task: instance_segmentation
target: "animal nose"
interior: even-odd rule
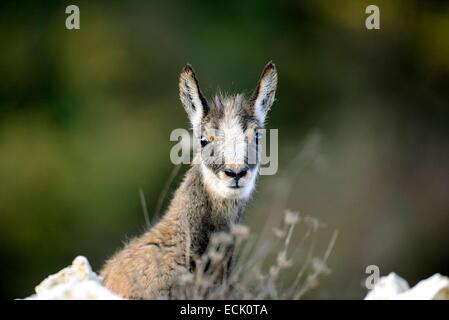
[[[228,169],[224,170],[224,172],[228,177],[231,177],[237,180],[243,177],[247,174],[247,170],[245,169],[242,170],[238,172],[237,172],[233,170]]]

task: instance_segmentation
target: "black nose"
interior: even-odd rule
[[[245,169],[242,170],[237,173],[236,172],[232,170],[227,169],[223,172],[229,177],[231,177],[237,180],[243,177],[247,174],[247,170]]]

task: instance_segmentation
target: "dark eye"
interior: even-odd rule
[[[201,137],[200,144],[201,142],[201,147],[205,147],[208,143],[209,145],[209,142],[205,137]]]

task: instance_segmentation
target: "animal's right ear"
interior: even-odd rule
[[[209,108],[206,100],[203,96],[200,90],[199,84],[195,74],[191,66],[188,63],[183,69],[180,75],[179,82],[179,86],[180,98],[183,105],[194,128],[200,125],[202,119],[208,112]]]

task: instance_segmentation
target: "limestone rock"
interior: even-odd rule
[[[372,290],[370,290],[364,300],[442,300],[449,300],[449,278],[438,274],[436,274],[427,279],[420,281],[411,289],[406,281],[394,273],[390,273],[387,277],[381,277]]]
[[[122,299],[121,297],[113,293],[101,284],[102,280],[96,273],[92,271],[91,267],[87,259],[82,256],[78,256],[73,261],[71,265],[63,269],[57,273],[49,276],[38,285],[35,289],[37,293],[25,299],[42,300],[96,300],[100,299],[105,300],[113,300]]]

